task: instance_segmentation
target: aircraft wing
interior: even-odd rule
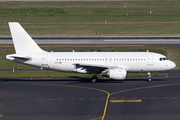
[[[73,65],[76,65],[78,67],[86,67],[99,68],[109,69],[112,68],[118,68],[118,66],[114,66],[104,65],[90,64],[80,63],[76,63]]]
[[[77,67],[76,68],[74,71],[82,73],[102,73],[100,72],[104,71],[108,69],[119,68],[118,66],[113,66],[103,65],[91,64],[79,63],[75,63],[73,64]]]

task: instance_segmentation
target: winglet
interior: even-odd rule
[[[18,54],[19,53],[31,53],[46,52],[40,48],[29,35],[18,22],[9,22],[9,25],[13,41],[16,53]]]

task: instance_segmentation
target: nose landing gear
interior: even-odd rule
[[[151,82],[151,77],[152,79],[151,72],[146,73],[148,74],[149,82]]]

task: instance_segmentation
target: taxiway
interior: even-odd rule
[[[102,78],[96,83],[91,83],[88,78],[35,78],[31,79],[27,78],[19,78],[14,79],[2,78],[0,84],[0,119],[11,120],[30,120],[34,119],[43,120],[57,120],[61,119],[66,120],[95,120],[99,119],[104,120],[131,120],[129,119],[138,120],[170,120],[168,119],[175,120],[180,119],[180,75],[180,71],[168,71],[160,73],[158,76],[154,76],[152,82],[148,82],[147,77],[131,77],[124,81],[116,81]]]

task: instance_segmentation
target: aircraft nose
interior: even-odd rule
[[[173,70],[176,66],[176,64],[175,63],[171,61],[171,67]]]

